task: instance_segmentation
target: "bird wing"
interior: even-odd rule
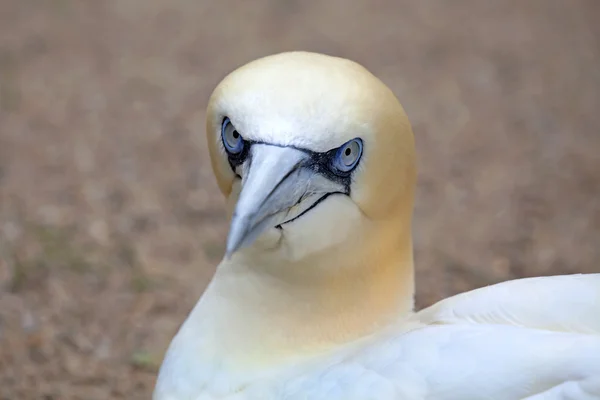
[[[384,335],[378,335],[361,350],[349,349],[347,354],[330,362],[316,363],[309,367],[301,366],[291,374],[291,378],[278,381],[284,384],[282,390],[262,398],[294,400],[306,399],[321,400],[516,400],[525,398],[555,400],[600,399],[600,336],[560,332],[551,332],[505,325],[467,324],[428,325],[398,334],[391,331]]]
[[[452,324],[461,323],[510,325],[557,332],[568,332],[585,334],[600,335],[600,273],[594,274],[581,274],[528,278],[504,282],[460,294],[441,301],[417,313],[416,318],[424,324]]]
[[[386,350],[377,356],[370,355],[371,364],[364,365],[370,371],[377,371],[402,393],[402,398],[443,399],[518,399],[525,398],[533,400],[600,399],[600,274],[579,274],[523,279],[505,282],[453,296],[415,314],[415,318],[423,327],[390,339],[387,345],[375,346]]]
[[[600,274],[587,274],[521,279],[490,286],[448,298],[416,314],[412,323],[417,322],[417,328],[408,331],[392,330],[374,338],[370,345],[329,367],[307,386],[316,391],[327,385],[331,386],[327,399],[361,400],[370,399],[502,400],[514,400],[528,398],[537,400],[600,399]]]

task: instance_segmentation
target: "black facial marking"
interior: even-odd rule
[[[249,157],[251,157],[250,153],[250,149],[252,142],[244,140],[244,143],[242,151],[240,153],[234,154],[227,152],[229,164],[234,172],[235,173],[235,169],[240,165],[244,163]],[[237,173],[236,175],[240,176]]]
[[[276,144],[258,141],[246,140],[242,138],[243,142],[243,148],[241,152],[234,154],[227,152],[229,164],[237,177],[241,179],[241,177],[236,171],[237,167],[247,161],[251,163],[252,152],[249,151],[254,144],[262,144],[280,147],[290,147],[306,153],[309,157],[301,162],[298,167],[311,169],[314,173],[319,174],[334,182],[343,186],[344,190],[339,192],[327,193],[306,210],[291,220],[283,223],[284,224],[292,221],[298,218],[313,208],[332,194],[339,194],[350,195],[350,191],[352,180],[352,174],[356,167],[348,171],[343,171],[336,168],[333,161],[340,147],[323,152],[316,152],[309,149],[301,148],[294,146],[284,146]],[[352,150],[348,148],[344,151],[347,156],[351,154]],[[236,130],[233,134],[236,138],[241,134]],[[228,119],[225,116],[223,123]],[[303,200],[301,197],[299,203]]]
[[[276,226],[277,229],[282,229],[282,225],[293,222],[294,221],[302,216],[314,208],[319,204],[330,196],[336,194],[347,195],[350,193],[340,192],[330,192],[325,194],[316,201],[309,207],[301,213],[298,215],[288,220],[287,220]]]
[[[341,171],[334,167],[333,162],[333,158],[336,154],[339,148],[335,148],[325,152],[316,152],[308,149],[300,148],[293,146],[282,146],[265,142],[248,140],[244,140],[244,148],[239,154],[232,154],[228,153],[228,161],[234,173],[239,176],[236,172],[236,168],[248,160],[251,162],[251,154],[250,149],[255,144],[264,144],[272,146],[285,147],[290,147],[303,152],[309,155],[308,159],[303,161],[300,167],[308,168],[332,181],[340,184],[344,186],[346,194],[350,194],[351,177],[354,170],[346,171]]]

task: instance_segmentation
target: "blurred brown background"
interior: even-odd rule
[[[158,366],[168,342],[201,293],[221,257],[227,227],[221,198],[211,173],[204,140],[204,110],[209,92],[226,73],[253,58],[285,50],[304,49],[347,57],[360,62],[388,83],[403,103],[414,126],[420,158],[420,181],[414,225],[419,308],[458,292],[512,278],[563,273],[600,271],[600,1],[581,1],[457,0],[452,2],[381,0],[359,1],[266,0],[254,1],[134,0],[0,0],[0,399],[149,399]]]

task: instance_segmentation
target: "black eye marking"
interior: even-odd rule
[[[251,143],[243,138],[239,132],[237,131],[228,117],[224,117],[221,124],[221,139],[225,150],[227,154],[229,163],[234,173],[241,178],[236,171],[237,167],[245,162],[249,155],[249,151]],[[227,134],[237,142],[229,144],[228,140]]]
[[[237,177],[241,179],[240,174],[236,171],[238,167],[246,162],[252,163],[252,154],[251,149],[254,144],[264,144],[272,146],[285,147],[290,147],[303,152],[309,155],[308,159],[302,162],[302,167],[308,168],[332,181],[342,185],[345,188],[343,194],[349,195],[352,181],[352,174],[360,162],[363,149],[363,142],[361,138],[356,138],[349,141],[340,146],[324,152],[316,152],[309,149],[292,146],[284,146],[276,144],[259,141],[243,139],[243,136],[236,130],[232,132],[232,137],[236,139],[242,137],[244,144],[242,150],[237,153],[226,151],[230,166]],[[351,147],[347,146],[350,142],[359,142],[360,150],[355,163],[347,170],[339,168],[339,159],[340,155],[350,156],[353,151]],[[231,123],[228,117],[224,117],[222,123],[222,130],[226,123]]]
[[[250,153],[250,149],[253,142],[247,141],[244,148],[240,153],[236,154],[228,154],[228,160],[230,165],[232,169],[237,175],[236,168],[242,164],[247,160],[251,158]]]
[[[305,149],[299,149],[311,155],[305,166],[311,168],[314,172],[322,175],[332,181],[342,185],[345,189],[344,192],[349,195],[352,181],[352,175],[359,163],[362,155],[363,147],[362,139],[356,138],[338,147],[325,152],[320,153]],[[360,148],[360,152],[357,156],[357,158],[350,168],[341,169],[339,159],[341,154],[351,155],[352,149],[346,145],[355,141]],[[341,148],[345,150],[340,152]]]

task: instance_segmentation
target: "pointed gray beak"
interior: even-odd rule
[[[340,192],[344,190],[343,185],[331,181],[315,172],[311,154],[291,147],[283,147],[265,144],[253,144],[250,150],[250,155],[242,168],[242,189],[232,217],[226,248],[226,256],[230,257],[233,253],[242,248],[250,245],[265,231],[288,221],[309,210],[323,197],[333,192]],[[294,213],[290,213],[290,208],[298,206]]]

